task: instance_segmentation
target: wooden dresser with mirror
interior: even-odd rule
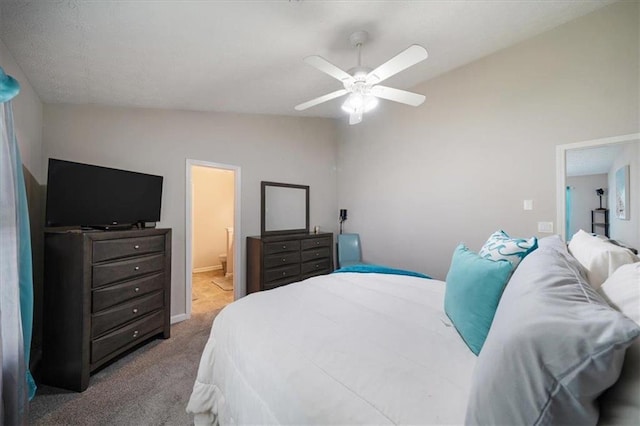
[[[303,280],[310,277],[329,273],[333,271],[333,233],[309,234],[309,186],[272,182],[261,182],[261,235],[247,237],[247,294],[266,290]]]

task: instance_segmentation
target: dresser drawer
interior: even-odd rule
[[[285,267],[270,269],[264,271],[264,281],[265,283],[277,281],[282,279],[286,279],[295,276],[299,276],[300,272],[300,264],[296,264]]]
[[[329,272],[330,266],[330,259],[322,259],[317,261],[306,262],[302,264],[302,275],[318,271]]]
[[[97,289],[92,291],[92,312],[97,312],[120,303],[151,292],[163,288],[165,280],[165,275],[161,273],[126,282]]]
[[[94,339],[91,344],[91,362],[96,363],[111,353],[123,347],[135,342],[141,341],[148,337],[150,333],[156,330],[160,332],[163,325],[164,317],[164,313],[161,311],[149,315],[97,339]]]
[[[331,251],[329,247],[319,247],[321,248],[316,248],[308,250],[302,252],[302,260],[303,262],[315,260],[326,259],[330,258],[331,254]]]
[[[277,267],[300,262],[300,255],[299,251],[297,252],[288,252],[280,254],[265,256],[264,261],[264,268],[270,268]]]
[[[300,241],[291,240],[293,241],[286,241],[266,243],[264,245],[264,254],[267,255],[276,253],[280,253],[294,251],[298,251],[300,248]]]
[[[321,238],[315,238],[302,240],[302,250],[307,250],[320,247],[330,247],[332,243],[332,238],[323,237]]]
[[[146,314],[163,306],[163,292],[159,291],[150,295],[141,297],[128,302],[92,315],[92,336],[96,337],[113,328],[137,318],[144,316]]]
[[[163,252],[165,245],[165,239],[163,235],[153,236],[130,238],[110,240],[98,241],[93,241],[93,263],[119,258],[156,252]]]
[[[157,255],[147,256],[97,265],[93,265],[93,274],[92,287],[98,287],[110,283],[147,274],[154,272],[163,270],[165,261],[165,257],[162,253]]]

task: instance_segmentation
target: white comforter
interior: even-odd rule
[[[197,377],[187,410],[195,414],[195,424],[426,424],[463,423],[473,367],[476,359],[450,324],[443,310],[444,282],[406,276],[377,274],[339,273],[309,279],[305,281],[248,296],[228,306],[215,318],[210,337],[202,356]]]

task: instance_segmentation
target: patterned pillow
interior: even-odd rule
[[[516,238],[512,238],[503,231],[499,230],[491,235],[480,250],[479,255],[484,258],[490,259],[495,261],[504,259],[510,261],[515,270],[521,260],[530,253],[538,247],[537,237],[532,237],[528,239]]]

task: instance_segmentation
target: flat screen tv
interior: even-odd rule
[[[93,227],[102,228],[118,228],[146,222],[156,222],[160,220],[163,177],[159,176],[62,160],[49,158],[46,205],[46,227],[69,226]]]

